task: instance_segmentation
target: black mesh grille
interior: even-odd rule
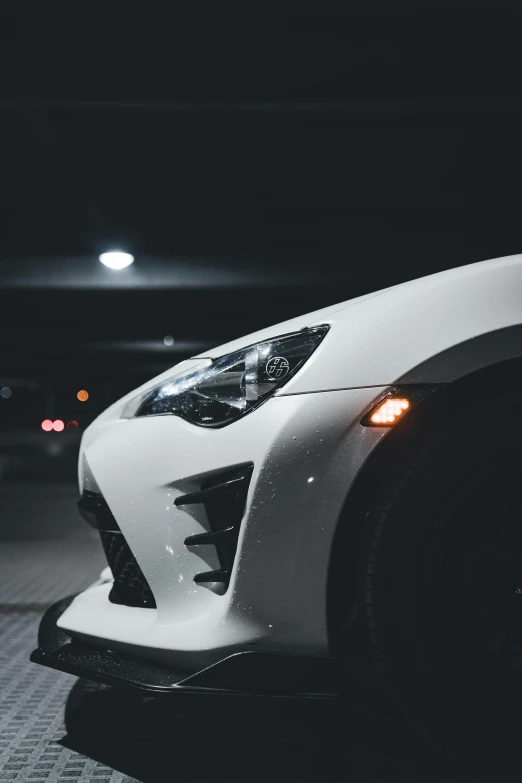
[[[121,532],[105,500],[98,493],[86,492],[79,501],[79,509],[83,517],[87,519],[92,526],[98,528],[107,560],[114,578],[113,586],[109,595],[109,599],[112,603],[129,606],[147,608],[155,608],[156,604],[153,593],[134,556],[125,538]]]
[[[113,603],[129,606],[155,608],[156,603],[149,585],[123,535],[119,533],[100,531],[100,535],[108,563],[111,568],[114,579],[114,583],[108,599]]]

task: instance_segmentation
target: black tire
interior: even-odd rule
[[[68,735],[75,737],[83,735],[87,732],[92,731],[99,723],[99,710],[97,706],[99,699],[98,695],[107,690],[108,687],[95,682],[79,678],[74,684],[68,696],[65,707],[64,716],[65,727]]]
[[[499,762],[497,749],[517,747],[520,727],[519,707],[522,697],[522,425],[517,415],[522,402],[520,395],[501,395],[475,406],[468,404],[439,423],[406,435],[378,488],[368,488],[361,535],[356,588],[359,642],[373,661],[381,682],[412,726],[449,759],[466,769],[484,769]],[[502,758],[511,758],[508,750]]]
[[[103,738],[110,740],[124,739],[140,733],[141,706],[143,698],[140,693],[125,689],[115,688],[95,682],[80,678],[74,684],[67,699],[64,714],[65,726],[68,736],[85,741]]]

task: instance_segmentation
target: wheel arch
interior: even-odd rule
[[[485,365],[475,345],[464,366],[468,368],[478,362],[482,365],[447,383],[416,406],[380,440],[364,464],[351,487],[340,512],[331,547],[327,579],[326,602],[328,644],[333,654],[339,651],[339,627],[353,611],[356,604],[355,587],[359,539],[364,527],[364,519],[370,498],[385,479],[390,465],[399,454],[403,456],[406,449],[413,452],[430,444],[430,433],[438,433],[441,427],[451,427],[472,407],[494,396],[498,396],[505,390],[522,389],[522,355],[510,356],[491,361]],[[509,335],[509,341],[499,340],[498,334],[484,335],[489,340],[480,340],[483,347],[488,343],[490,349],[502,345],[501,357],[515,350],[522,354],[522,327],[513,327],[518,333]],[[452,364],[462,353],[462,346],[450,350]],[[509,420],[509,413],[499,410],[499,423],[506,424]],[[413,383],[413,375],[397,383]],[[518,335],[518,347],[513,344]]]
[[[441,352],[431,356],[405,373],[397,379],[397,383],[453,383],[480,371],[489,372],[500,365],[513,360],[522,359],[522,324],[517,324],[494,330],[476,336],[453,345]]]

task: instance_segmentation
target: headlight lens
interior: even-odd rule
[[[231,423],[252,410],[266,400],[279,388],[290,379],[309,357],[328,331],[329,326],[320,326],[259,343],[217,359],[211,366],[198,371],[178,376],[169,381],[165,381],[142,400],[135,414],[138,417],[166,414],[177,415],[199,426],[216,427]]]

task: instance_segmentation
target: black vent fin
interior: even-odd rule
[[[212,571],[199,574],[194,577],[194,582],[198,583],[219,582],[224,582],[228,583],[230,576],[230,572],[221,569],[219,570]]]
[[[253,463],[241,468],[216,475],[204,482],[198,491],[176,498],[175,506],[182,506],[199,503],[204,504],[210,526],[210,531],[188,537],[185,541],[185,546],[196,546],[206,544],[215,544],[221,569],[199,574],[194,577],[195,583],[222,582],[228,587],[236,553],[241,522],[244,514],[249,485],[253,469]]]
[[[184,542],[186,546],[193,546],[205,544],[216,544],[235,534],[236,530],[237,529],[233,526],[221,530],[217,530],[194,535],[187,537]]]
[[[199,491],[175,498],[175,506],[182,506],[201,503],[205,504],[214,497],[219,497],[222,493],[227,492],[234,491],[244,483],[245,479],[245,475],[241,474],[230,479],[204,488]]]

